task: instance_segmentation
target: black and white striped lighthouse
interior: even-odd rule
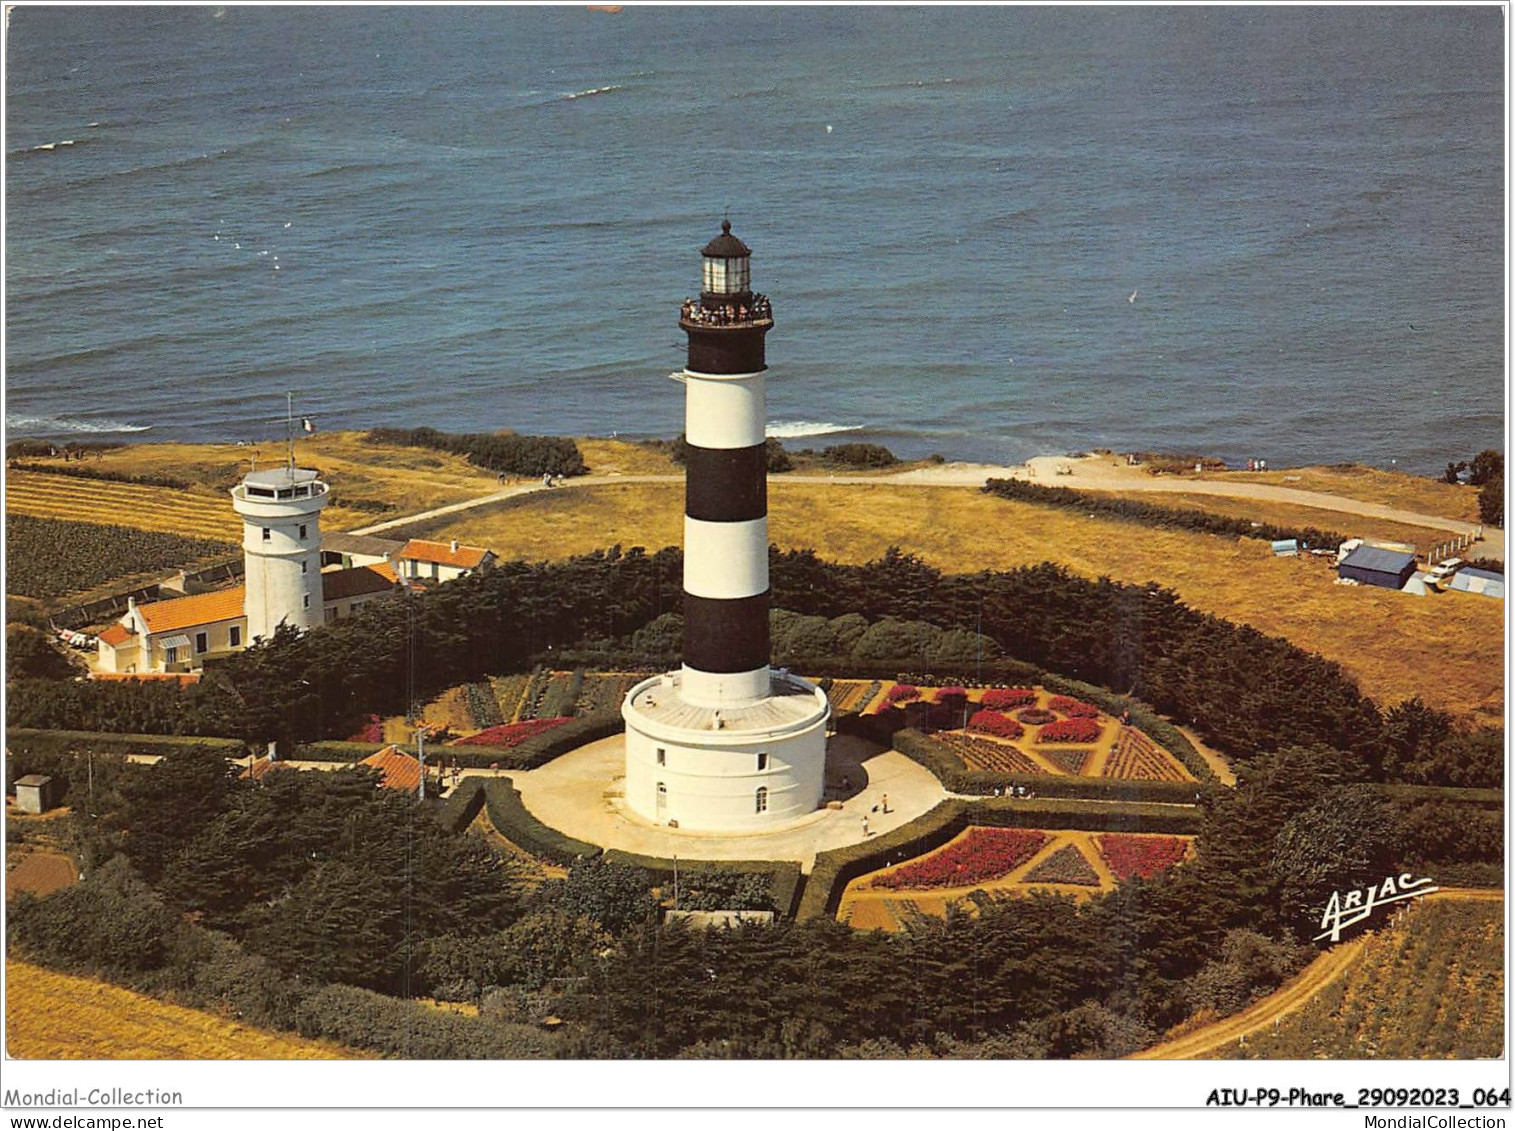
[[[750,248],[731,234],[729,221],[702,252],[702,293],[684,302],[679,323],[688,336],[687,367],[673,376],[685,385],[687,445],[684,555],[684,654],[681,669],[646,679],[629,690],[623,702],[625,759],[624,800],[627,811],[637,818],[689,832],[722,833],[777,828],[810,817],[822,802],[829,707],[826,695],[808,680],[769,667],[769,592],[765,428],[765,335],[774,326],[769,301],[750,289]]]
[[[686,385],[686,488],[684,554],[684,695],[687,701],[713,705],[751,701],[769,695],[769,602],[765,425],[765,336],[773,325],[770,301],[750,288],[751,251],[725,221],[721,233],[702,249],[702,289],[698,300],[685,300],[679,322],[688,337],[688,363],[680,378]]]

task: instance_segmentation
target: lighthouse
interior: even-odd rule
[[[329,501],[328,485],[320,480],[316,471],[295,467],[292,450],[288,465],[273,469],[252,471],[231,491],[234,508],[242,518],[245,573],[245,612],[250,640],[270,639],[281,622],[303,631],[322,623],[324,605],[323,582],[320,565],[320,513]]]
[[[673,375],[685,388],[687,458],[684,530],[683,662],[681,668],[633,686],[622,705],[627,726],[625,803],[635,814],[658,823],[698,832],[756,831],[792,822],[816,810],[823,790],[826,726],[831,713],[825,695],[806,680],[770,669],[766,457],[765,337],[774,325],[770,300],[751,289],[751,250],[723,221],[721,233],[702,248],[702,292],[680,308],[680,327],[688,336],[687,367]]]

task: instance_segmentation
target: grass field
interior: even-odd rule
[[[1110,497],[1129,498],[1175,508],[1199,510],[1206,513],[1293,528],[1313,527],[1346,535],[1414,544],[1422,551],[1451,537],[1432,528],[1349,514],[1325,509],[1251,498],[1230,498],[1199,493],[1180,492],[1142,495],[1130,493],[1100,491],[1090,493]]]
[[[781,547],[811,547],[824,557],[846,562],[867,561],[896,543],[947,572],[1012,567],[1051,559],[1083,575],[1137,583],[1155,581],[1174,590],[1190,605],[1284,638],[1342,664],[1366,692],[1387,705],[1417,695],[1434,705],[1480,721],[1499,722],[1503,710],[1502,602],[1459,593],[1419,598],[1384,590],[1335,586],[1331,568],[1318,559],[1274,559],[1264,542],[1145,528],[994,498],[976,490],[879,484],[834,485],[779,478],[770,481],[770,538]],[[683,486],[657,483],[557,490],[451,516],[429,528],[432,536],[510,548],[511,556],[548,561],[616,544],[657,548],[682,542]]]
[[[1327,493],[1412,511],[1477,523],[1479,518],[1476,488],[1448,484],[1428,477],[1413,476],[1359,465],[1342,465],[1282,469],[1260,473],[1244,472],[1207,473],[1203,478],[1274,484],[1283,487]]]
[[[6,962],[7,1051],[11,1057],[26,1059],[356,1059],[364,1054],[332,1044],[255,1029],[203,1012],[177,1006],[95,980],[57,973],[9,958]]]
[[[1408,909],[1397,925],[1371,936],[1344,975],[1315,993],[1310,1001],[1279,1019],[1276,1032],[1266,1028],[1248,1037],[1246,1046],[1231,1041],[1211,1056],[1226,1059],[1464,1059],[1500,1057],[1503,1049],[1504,949],[1503,902],[1432,899]]]

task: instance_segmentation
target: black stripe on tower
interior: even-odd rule
[[[767,512],[766,477],[766,446],[760,445],[734,449],[716,449],[688,446],[686,461],[686,516],[697,520],[713,522],[734,522],[749,521],[765,517]]]
[[[749,597],[726,599],[701,597],[685,592],[684,597],[684,614],[685,622],[683,663],[698,671],[723,674],[753,671],[768,665],[770,652],[768,610],[770,594],[766,591]]]
[[[700,327],[684,322],[683,327],[688,335],[687,367],[692,371],[717,375],[761,372],[766,368],[764,338],[771,325],[731,327]]]

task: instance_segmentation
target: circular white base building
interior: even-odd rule
[[[626,759],[625,802],[641,818],[685,830],[717,832],[765,831],[803,818],[817,809],[823,794],[826,734],[830,711],[826,695],[810,682],[786,673],[771,673],[764,695],[748,702],[709,706],[688,702],[683,695],[687,671],[656,676],[633,687],[624,700]]]

